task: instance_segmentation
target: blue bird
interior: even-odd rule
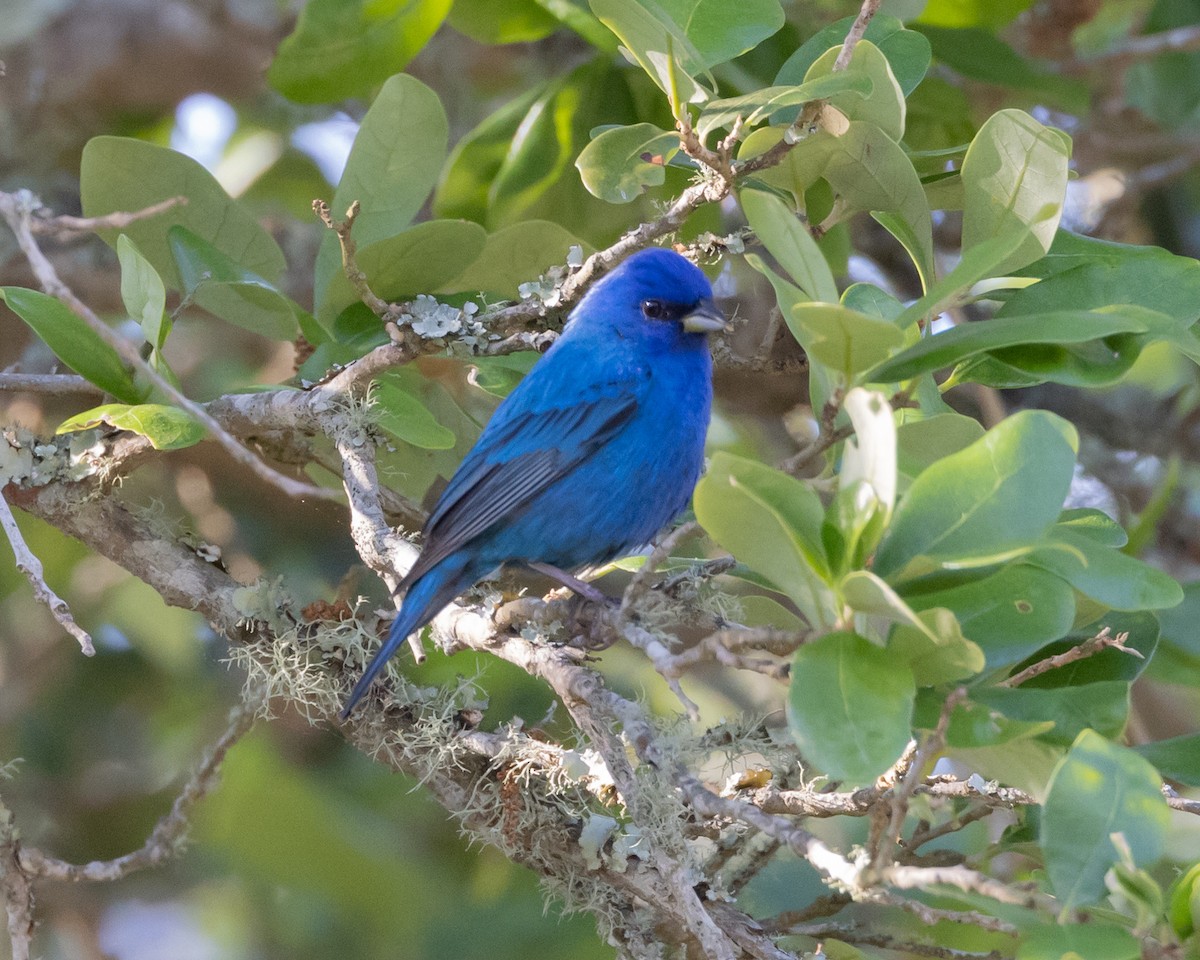
[[[671,250],[652,248],[635,254],[590,289],[571,315],[561,336],[498,408],[441,495],[425,526],[422,552],[396,591],[407,591],[389,635],[357,683],[341,716],[347,717],[400,644],[468,588],[504,563],[519,562],[550,574],[599,564],[641,548],[685,508],[702,468],[704,442],[711,408],[711,359],[705,334],[725,327],[724,318],[714,304],[710,283],[699,269]]]

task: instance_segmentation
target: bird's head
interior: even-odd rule
[[[620,337],[669,349],[685,346],[703,349],[705,334],[726,328],[726,319],[714,304],[711,284],[699,269],[681,256],[665,248],[650,248],[634,254],[592,287],[572,315],[573,324],[590,328],[605,327]]]

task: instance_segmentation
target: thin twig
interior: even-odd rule
[[[79,394],[102,395],[103,391],[82,377],[71,374],[34,374],[4,373],[0,376],[0,392],[23,392],[45,394]]]
[[[2,492],[0,492],[0,524],[13,550],[17,567],[29,580],[37,600],[45,605],[61,626],[77,640],[85,656],[94,656],[95,650],[91,636],[77,624],[68,606],[46,583],[42,564],[26,543],[9,505]]]
[[[1112,637],[1110,627],[1104,627],[1097,635],[1063,653],[1051,656],[1036,662],[1018,673],[997,683],[996,686],[1009,688],[1016,687],[1039,675],[1069,664],[1092,656],[1108,648],[1116,649],[1140,659],[1145,659],[1139,650],[1124,646],[1129,636],[1127,631]]]
[[[0,213],[8,223],[43,290],[63,303],[121,357],[123,361],[138,371],[174,402],[202,424],[219,444],[238,462],[247,467],[261,479],[294,498],[341,499],[336,492],[287,477],[266,464],[221,427],[202,405],[189,399],[142,357],[134,345],[116,333],[60,279],[55,269],[40,248],[30,226],[32,198],[0,192]]]
[[[954,709],[967,695],[966,687],[958,687],[945,699],[935,728],[918,748],[897,788],[892,791],[887,825],[877,846],[870,851],[870,870],[875,873],[894,858],[894,850],[900,836],[911,799],[924,776],[924,770],[934,758],[944,748],[951,715]]]
[[[217,785],[221,765],[230,749],[253,725],[259,705],[256,701],[240,704],[231,711],[227,728],[211,748],[173,803],[170,812],[158,822],[145,842],[138,850],[112,860],[73,864],[46,855],[36,848],[22,847],[19,852],[19,867],[29,876],[65,881],[109,882],[123,878],[133,872],[160,864],[174,856],[182,849],[190,823],[189,816],[196,803]]]
[[[34,216],[29,224],[34,233],[53,236],[61,239],[72,235],[108,229],[122,229],[136,222],[156,216],[177,206],[186,205],[189,200],[184,196],[174,196],[137,211],[129,212],[118,211],[101,216],[88,218],[63,215],[48,217]]]
[[[388,303],[377,296],[371,288],[365,273],[358,264],[356,257],[357,246],[352,234],[353,225],[361,209],[358,200],[353,201],[342,220],[334,221],[329,204],[325,200],[317,199],[312,202],[313,211],[327,228],[334,232],[338,240],[341,253],[343,272],[364,304],[385,323],[397,324],[402,313],[397,305]]]
[[[1162,790],[1164,796],[1170,808],[1195,815],[1200,815],[1200,800],[1192,799],[1181,797],[1175,789],[1164,783]]]
[[[833,73],[847,69],[852,59],[855,48],[865,33],[866,29],[881,5],[882,0],[863,0],[860,10],[847,35],[832,68]]]

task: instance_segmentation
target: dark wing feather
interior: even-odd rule
[[[509,419],[497,429],[486,431],[450,481],[424,528],[425,542],[420,556],[398,589],[403,589],[448,556],[518,510],[561,477],[569,473],[632,418],[637,408],[637,397],[629,394],[620,397],[606,396],[585,403],[524,413]],[[498,456],[510,450],[522,451],[501,461]]]

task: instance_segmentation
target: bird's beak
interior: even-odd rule
[[[725,317],[712,302],[702,302],[691,312],[682,318],[682,323],[684,330],[690,333],[706,333],[724,331],[729,328]]]

